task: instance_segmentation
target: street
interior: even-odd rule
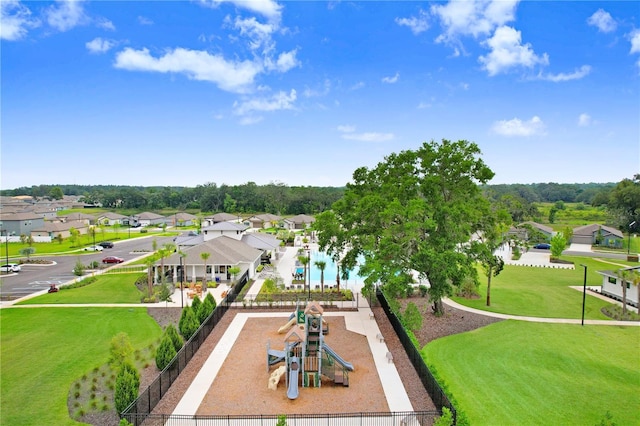
[[[144,237],[115,243],[113,248],[105,249],[101,252],[82,252],[61,256],[35,256],[34,258],[50,260],[56,263],[48,265],[40,264],[23,264],[19,273],[8,276],[3,276],[0,280],[0,301],[13,300],[50,288],[51,284],[59,285],[73,280],[77,278],[73,273],[74,266],[79,259],[85,266],[94,261],[100,262],[105,256],[116,256],[122,258],[126,261],[137,258],[152,250],[154,238],[159,248],[166,243],[172,243],[174,237]]]

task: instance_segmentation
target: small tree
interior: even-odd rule
[[[324,291],[324,270],[326,267],[326,261],[325,261],[320,260],[315,262],[316,267],[320,270],[320,274],[321,290],[322,294]]]
[[[560,257],[566,246],[566,240],[562,232],[558,232],[552,237],[550,242],[551,244],[551,257],[556,259]]]
[[[194,313],[192,307],[185,307],[183,310],[179,325],[180,334],[181,333],[185,340],[189,340],[197,330],[199,326],[198,322]]]
[[[206,292],[207,286],[207,259],[212,255],[208,252],[203,252],[199,254],[204,263],[204,272],[202,282],[202,290]]]
[[[623,318],[626,314],[627,310],[627,282],[630,281],[631,274],[630,274],[629,270],[625,269],[619,269],[616,273],[617,277],[621,280],[622,290],[622,310]]]
[[[210,316],[214,309],[214,307],[211,303],[210,299],[205,298],[204,302],[199,306],[197,314],[198,322],[201,324]]]
[[[413,302],[409,302],[405,310],[403,317],[405,325],[412,331],[416,331],[421,329],[423,321],[423,319],[417,307]]]
[[[156,355],[156,366],[160,371],[164,370],[175,357],[177,353],[173,343],[170,337],[165,334],[157,350]]]
[[[121,413],[137,398],[140,384],[140,375],[138,371],[131,363],[127,361],[121,365],[120,369],[116,378],[114,396],[115,406],[118,413]]]
[[[58,234],[55,238],[56,241],[60,244],[62,244],[63,240],[62,234]]]
[[[442,411],[442,416],[438,417],[434,422],[434,426],[451,426],[454,424],[453,419],[453,415],[449,408],[443,406]]]
[[[19,252],[21,256],[25,256],[27,258],[27,262],[29,262],[30,258],[30,256],[36,252],[36,249],[32,247],[26,247],[21,249],[20,248]]]
[[[214,309],[216,308],[217,304],[215,300],[215,299],[211,293],[207,293],[207,294],[205,297],[205,301],[208,300],[209,300]]]
[[[177,353],[183,346],[183,341],[176,328],[173,324],[169,324],[166,329],[165,333],[171,340],[175,350]]]
[[[192,300],[191,307],[193,311],[193,312],[197,317],[197,312],[199,308],[202,303],[202,301],[197,294],[196,294]]]
[[[239,272],[240,272],[240,268],[237,266],[232,266],[234,267],[229,268],[228,272],[232,275],[233,283],[235,283],[236,277]]]
[[[85,269],[85,267],[80,260],[76,260],[78,261],[76,262],[73,270],[74,275],[79,276],[80,276],[84,275]]]
[[[133,347],[130,341],[128,334],[124,332],[120,332],[115,336],[112,339],[110,343],[110,355],[109,362],[115,369],[122,365],[125,361],[130,360],[131,356],[133,353]]]
[[[71,247],[76,247],[80,233],[76,228],[73,227],[69,229],[69,231],[70,235],[69,240],[71,244]]]

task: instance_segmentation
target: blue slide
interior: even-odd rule
[[[285,360],[285,351],[273,350],[269,349],[267,353],[268,353],[268,360],[269,366],[271,366],[279,363]]]
[[[296,399],[299,393],[298,388],[298,377],[300,368],[299,363],[298,357],[292,357],[289,367],[289,384],[287,394],[288,399]]]
[[[349,371],[354,371],[354,368],[352,364],[344,360],[334,351],[333,351],[331,347],[325,343],[324,343],[322,347],[324,351],[325,351],[332,357],[342,366]]]

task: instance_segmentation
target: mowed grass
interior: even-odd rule
[[[576,269],[559,269],[506,265],[501,273],[496,277],[492,277],[491,290],[491,306],[486,306],[486,287],[487,280],[483,270],[480,270],[480,299],[466,299],[458,297],[452,297],[455,301],[466,306],[498,313],[549,318],[582,318],[582,292],[574,290],[569,286],[582,286],[584,278],[584,269],[578,265],[581,263],[587,265],[587,286],[601,285],[603,277],[595,271],[620,268],[618,266],[593,258],[572,258],[576,263]],[[592,296],[587,292],[585,307],[585,319],[609,319],[600,310],[611,303]]]
[[[640,425],[640,358],[637,351],[640,346],[640,327],[590,326],[533,323],[516,321],[505,321],[473,331],[436,340],[423,347],[423,355],[427,363],[435,368],[437,374],[454,397],[458,408],[465,413],[471,425],[598,425],[609,411],[617,425]]]
[[[98,303],[102,304],[111,303],[140,303],[142,293],[136,288],[135,283],[137,278],[145,275],[140,273],[130,274],[123,274],[99,275],[94,283],[78,288],[61,290],[56,293],[49,293],[32,298],[18,303],[19,305],[36,304],[83,304]]]
[[[67,407],[68,393],[73,382],[93,369],[107,363],[109,356],[110,341],[120,331],[128,334],[135,348],[143,348],[155,342],[161,335],[161,328],[146,312],[146,308],[9,308],[0,310],[1,333],[0,338],[1,371],[0,384],[2,391],[0,395],[0,425],[66,425],[78,423],[70,419]]]

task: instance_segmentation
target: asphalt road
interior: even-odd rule
[[[101,252],[78,252],[73,254],[61,256],[37,256],[35,257],[56,261],[55,265],[22,264],[20,273],[9,276],[2,276],[0,280],[0,300],[4,301],[13,300],[49,288],[51,284],[59,285],[77,278],[72,272],[78,259],[85,265],[89,264],[94,261],[100,262],[105,256],[115,256],[123,258],[125,261],[137,258],[143,255],[139,250],[151,251],[153,247],[153,237],[145,237],[114,243],[114,247],[110,249],[105,249]],[[157,246],[161,247],[164,243],[172,243],[173,237],[156,237]]]

